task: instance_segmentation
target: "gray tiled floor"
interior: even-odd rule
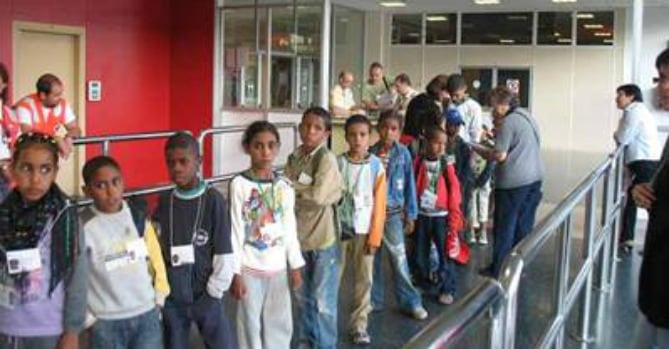
[[[574,315],[569,319],[566,333],[565,348],[620,349],[648,348],[648,328],[636,307],[636,293],[639,267],[641,257],[638,252],[642,249],[638,247],[632,255],[622,258],[617,264],[617,271],[614,290],[600,298],[598,292],[593,293],[593,312],[599,311],[601,322],[592,324],[591,329],[598,328],[598,339],[592,344],[583,346],[568,335],[574,331],[576,321]],[[527,273],[523,277],[519,302],[520,306],[516,348],[534,348],[540,334],[552,313],[552,290],[554,264],[553,243],[549,242],[544,250],[531,265],[527,266]],[[391,289],[386,289],[386,301],[388,305],[384,311],[372,313],[370,320],[370,333],[374,342],[366,348],[399,348],[439,313],[449,311],[449,307],[437,304],[433,299],[425,298],[425,305],[431,315],[427,321],[416,321],[402,314],[394,308],[394,297]],[[458,267],[458,293],[462,295],[472,288],[480,279],[476,271],[488,263],[490,247],[475,247],[472,251],[472,259],[468,265]],[[346,325],[348,310],[350,306],[350,283],[345,281],[341,293],[339,308],[340,348],[357,348],[347,339]],[[466,334],[456,348],[485,348],[488,340],[488,323],[482,323]],[[572,255],[578,256],[582,240],[575,238],[572,242]],[[194,330],[192,341],[192,348],[203,348]],[[638,246],[641,246],[645,224],[641,223],[639,227]],[[228,300],[228,312],[232,313],[232,302]],[[574,262],[569,264],[573,269],[578,262]]]

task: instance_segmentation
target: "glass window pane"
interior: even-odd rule
[[[422,17],[421,13],[416,15],[392,15],[392,44],[421,44],[422,22]]]
[[[467,91],[470,97],[478,101],[483,106],[489,106],[488,99],[487,97],[493,86],[493,68],[461,68],[462,75],[467,84]]]
[[[271,7],[272,27],[271,46],[273,51],[294,53],[296,40],[295,30],[295,24],[294,7],[292,6]]]
[[[520,12],[516,13],[474,13],[462,15],[462,44],[468,44],[516,45],[528,45],[532,43],[533,13],[529,12]]]
[[[571,45],[573,41],[572,34],[572,12],[540,12],[538,16],[537,43],[540,45]]]
[[[223,39],[224,43],[223,61],[224,71],[224,106],[238,107],[242,106],[253,107],[259,106],[259,94],[258,61],[255,52],[256,47],[255,10],[250,8],[247,9],[231,9],[223,11],[224,25]]]
[[[450,45],[456,43],[457,27],[457,14],[426,14],[425,18],[426,24],[426,34],[425,43],[432,45]]]
[[[361,58],[361,53],[364,52],[364,37],[359,34],[364,32],[364,12],[341,6],[333,5],[332,38],[333,49],[331,53],[333,58],[330,78],[329,87],[333,87],[337,82],[339,73],[344,70],[352,72],[355,78],[354,92],[355,100],[359,102],[361,95],[361,87],[360,83],[364,81],[364,75],[365,71],[364,62]]]
[[[274,56],[273,54],[271,61],[271,77],[270,82],[271,104],[271,108],[292,109],[292,93],[294,66],[294,58],[289,56]]]
[[[320,6],[297,6],[296,10],[297,14],[297,34],[296,38],[297,54],[319,55],[320,47],[321,42],[320,38],[322,10]]]
[[[529,108],[530,82],[530,73],[529,69],[499,69],[497,80],[497,84],[501,86],[506,86],[518,94],[520,101],[520,105],[525,108]]]
[[[577,45],[613,45],[614,35],[614,13],[611,11],[593,12],[590,11],[586,12],[577,12]]]

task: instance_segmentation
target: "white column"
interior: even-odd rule
[[[643,0],[633,0],[632,11],[632,67],[631,71],[632,82],[638,85],[641,85],[641,71],[640,67],[641,61],[641,55],[643,36]]]
[[[319,93],[320,97],[320,104],[323,108],[328,109],[329,100],[330,78],[331,48],[331,30],[332,8],[331,0],[322,0],[323,2],[322,12],[321,33],[320,71],[320,89]]]

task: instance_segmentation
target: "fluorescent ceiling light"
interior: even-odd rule
[[[594,19],[594,14],[590,13],[579,13],[575,16],[579,19]]]
[[[511,44],[515,43],[515,40],[511,39],[500,39],[499,42],[505,44]]]
[[[441,21],[448,21],[448,17],[447,17],[443,15],[427,15],[426,17],[426,21],[436,22]]]
[[[508,15],[507,18],[509,20],[527,20],[528,18],[526,16],[522,15]]]
[[[605,39],[603,40],[605,44],[606,43],[612,44],[614,43],[613,39]]]
[[[486,5],[499,4],[500,2],[500,0],[474,0],[474,3],[478,5]]]
[[[584,24],[583,27],[587,29],[602,29],[605,27],[601,24]]]
[[[566,38],[560,38],[556,40],[558,41],[556,42],[561,43],[572,43],[572,39]]]
[[[554,35],[556,37],[560,37],[561,35],[562,34],[558,32],[554,32],[553,36]]]
[[[595,31],[594,36],[599,37],[608,37],[612,36],[612,33],[610,32],[596,32]]]
[[[390,0],[386,1],[382,1],[378,4],[383,7],[394,8],[405,7],[406,5],[405,1],[395,0]]]
[[[574,3],[578,1],[576,0],[552,0],[552,2],[557,3]]]

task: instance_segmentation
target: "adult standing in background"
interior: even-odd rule
[[[665,145],[657,170],[649,182],[637,184],[632,188],[632,196],[638,206],[649,210],[649,217],[642,263],[640,272],[638,296],[639,308],[653,327],[653,346],[659,348],[669,348],[669,342],[669,287],[669,278],[667,278],[667,265],[669,265],[669,205],[669,140]],[[656,59],[656,68],[659,75],[655,80],[661,108],[669,112],[669,49],[665,49]]]
[[[478,102],[467,95],[467,85],[465,79],[459,74],[454,74],[448,77],[447,88],[451,99],[452,105],[459,111],[463,118],[464,124],[459,133],[463,140],[467,142],[479,142],[483,129],[483,119],[481,106]]]
[[[0,63],[0,115],[1,119],[0,126],[0,202],[3,201],[9,192],[9,185],[10,181],[9,170],[9,166],[11,159],[11,153],[10,149],[13,142],[18,136],[18,126],[16,122],[13,110],[10,108],[8,100],[9,78],[8,72],[4,64]]]
[[[392,87],[390,83],[384,75],[383,66],[377,62],[373,62],[369,68],[369,75],[363,90],[362,105],[366,111],[368,116],[373,117],[378,117],[379,111],[393,105],[394,99],[391,89]]]
[[[442,116],[443,105],[449,101],[449,94],[447,90],[448,75],[437,75],[427,84],[425,92],[414,97],[409,103],[407,107],[404,124],[402,132],[401,143],[408,145],[419,139],[425,127],[439,126],[443,127]]]
[[[397,98],[396,105],[397,112],[402,118],[404,122],[404,120],[408,106],[410,102],[413,98],[420,93],[414,89],[413,89],[411,81],[409,76],[405,73],[401,73],[395,77],[394,83],[394,87],[397,94]]]
[[[40,76],[36,83],[36,92],[21,99],[16,106],[16,111],[21,127],[21,132],[39,132],[52,136],[57,140],[60,154],[67,159],[72,150],[72,138],[80,136],[80,132],[74,112],[63,96],[64,86],[61,80],[56,76],[52,74],[45,74]]]
[[[643,103],[642,93],[639,87],[633,84],[618,86],[616,91],[617,95],[615,100],[617,108],[623,111],[622,117],[614,134],[614,138],[618,145],[627,145],[625,153],[625,163],[632,177],[632,184],[629,188],[622,221],[622,226],[619,240],[622,252],[628,253],[632,251],[634,245],[635,227],[637,215],[637,208],[631,194],[631,190],[636,184],[649,182],[657,168],[657,162],[660,156],[660,147],[657,132],[657,125],[652,115]]]
[[[331,115],[336,118],[347,118],[352,114],[356,107],[356,103],[353,95],[352,88],[354,81],[353,73],[346,71],[339,72],[338,83],[331,91],[329,105]]]
[[[476,143],[471,143],[472,148],[483,157],[497,162],[495,182],[494,199],[495,206],[493,232],[494,239],[492,265],[483,272],[498,276],[503,262],[513,247],[532,231],[535,220],[536,211],[542,197],[543,166],[540,149],[540,136],[538,127],[534,119],[527,110],[520,108],[517,95],[505,86],[499,86],[491,91],[490,100],[496,127],[496,141],[493,149]]]

